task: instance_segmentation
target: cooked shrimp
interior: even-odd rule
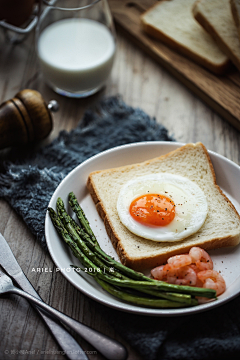
[[[164,269],[164,265],[160,265],[162,266],[159,266],[151,270],[151,274],[153,277],[153,278],[158,280],[165,281],[167,280],[167,272],[162,269]]]
[[[192,261],[190,256],[186,254],[182,255],[177,255],[169,258],[167,264],[155,268],[151,270],[151,275],[156,279],[169,282],[174,281],[170,283],[177,283],[175,282],[178,278],[178,276],[182,276],[177,274],[177,270],[178,271],[184,267],[186,267],[191,264],[191,260]],[[184,273],[184,277],[189,275]],[[174,280],[167,280],[171,278]]]
[[[185,255],[178,255],[171,257],[167,260],[167,262],[170,266],[167,268],[172,269],[178,268],[189,265],[192,263],[192,258],[187,254],[188,255],[184,254]]]
[[[171,257],[168,259],[168,263],[166,265],[162,265],[155,268],[151,270],[151,274],[155,279],[165,281],[167,280],[167,276],[169,275],[169,272],[171,272],[181,267],[191,264],[191,257],[188,255],[178,255]]]
[[[217,271],[211,270],[206,270],[204,271],[200,271],[197,275],[198,279],[200,279],[203,283],[203,287],[216,290],[216,294],[217,296],[221,294],[226,290],[226,286],[225,282],[223,278]]]
[[[190,256],[192,260],[191,262],[195,264],[200,271],[208,270],[212,270],[213,268],[213,263],[211,258],[208,253],[204,250],[198,247],[192,247],[189,252],[189,256]]]
[[[189,266],[197,273],[200,271],[198,267],[197,268],[196,264],[190,264]]]
[[[189,266],[185,266],[169,271],[167,275],[167,282],[173,284],[180,285],[184,285],[195,286],[197,282],[197,275],[193,269]]]
[[[195,272],[197,276],[198,271],[199,272],[200,272],[199,268],[196,268],[198,267],[194,264],[190,264],[192,265],[189,265]],[[202,287],[203,286],[203,282],[197,277],[196,285],[194,286],[198,287]]]
[[[180,285],[188,285],[195,286],[197,282],[197,276],[195,272],[190,266],[186,266],[178,268],[175,268],[169,269],[169,264],[165,265],[164,265],[154,268],[151,272],[151,274],[155,279],[163,281],[167,281],[168,283]]]

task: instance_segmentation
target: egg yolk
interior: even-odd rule
[[[169,224],[173,220],[175,216],[175,205],[173,201],[168,197],[163,195],[155,194],[147,194],[139,196],[131,202],[129,210],[132,217],[138,222],[144,225],[151,226],[165,226]]]

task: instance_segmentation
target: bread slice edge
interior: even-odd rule
[[[125,250],[121,242],[121,238],[115,233],[114,228],[107,214],[107,212],[99,196],[93,180],[92,179],[94,174],[118,170],[126,168],[128,165],[119,167],[103,170],[93,172],[88,176],[87,187],[92,198],[96,206],[96,208],[100,217],[103,221],[108,235],[122,263],[127,266],[135,270],[141,270],[154,267],[165,263],[170,256],[181,254],[189,251],[192,246],[186,245],[184,247],[184,239],[181,243],[180,249],[166,252],[166,253],[158,254],[144,258],[139,258],[129,255]],[[240,222],[240,216],[232,203],[217,184],[215,172],[208,152],[205,146],[200,142],[193,144],[187,144],[168,153],[152,159],[139,163],[129,165],[129,166],[136,165],[142,165],[145,163],[149,163],[156,160],[166,158],[177,152],[184,150],[190,146],[201,146],[208,160],[210,166],[213,182],[214,185],[225,200],[238,217]],[[240,233],[238,232],[234,235],[225,236],[203,241],[199,240],[197,246],[204,248],[206,250],[210,250],[223,247],[235,246],[240,243]]]
[[[212,72],[218,75],[224,74],[229,67],[230,62],[227,58],[226,61],[221,64],[215,64],[209,61],[208,60],[192,51],[187,47],[183,45],[178,44],[178,42],[173,39],[157,28],[153,25],[146,23],[144,16],[147,12],[152,11],[155,7],[159,5],[159,3],[157,3],[150,8],[140,16],[141,25],[144,32],[157,39],[161,41],[173,49],[178,51],[182,54],[191,59],[195,62],[206,68]],[[164,2],[169,0],[161,0]]]
[[[214,27],[202,13],[198,7],[200,5],[201,1],[202,0],[197,0],[194,4],[192,11],[195,19],[199,22],[199,23],[212,37],[218,45],[221,50],[225,53],[237,68],[240,72],[240,61],[239,59],[234,53],[228,45],[229,44],[225,43]]]
[[[230,0],[231,11],[232,13],[233,19],[237,28],[239,38],[240,40],[240,14],[237,7],[235,2],[234,0]]]

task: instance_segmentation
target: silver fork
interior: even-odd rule
[[[5,274],[0,270],[0,294],[14,294],[19,295],[23,297],[45,310],[50,314],[57,318],[63,323],[68,326],[72,329],[92,345],[108,359],[125,360],[127,356],[127,351],[125,347],[120,343],[97,331],[71,318],[64,314],[24,291],[14,286],[12,281],[10,277]]]

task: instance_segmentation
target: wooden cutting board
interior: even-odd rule
[[[232,124],[236,128],[240,131],[240,73],[233,67],[225,76],[217,76],[171,49],[159,41],[155,40],[144,33],[141,28],[140,19],[141,14],[156,2],[152,0],[109,0],[109,4],[117,27],[125,33],[129,39],[133,41],[163,66],[179,80],[224,118]]]

